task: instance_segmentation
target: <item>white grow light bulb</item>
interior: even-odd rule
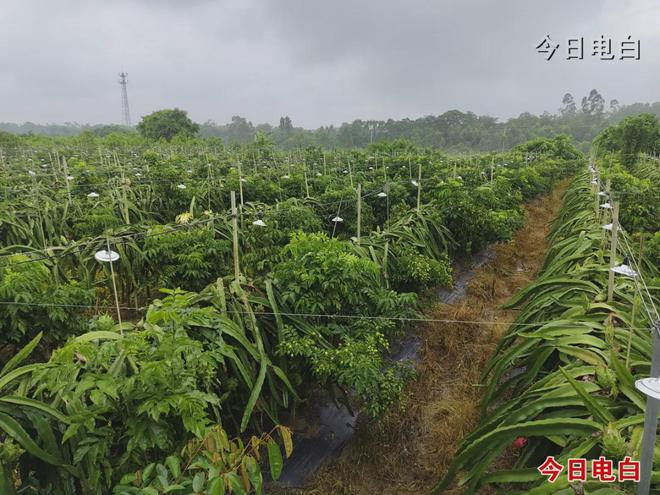
[[[117,261],[121,257],[118,253],[111,250],[109,251],[105,250],[101,250],[96,252],[94,256],[97,261],[104,263]]]
[[[622,264],[611,268],[611,271],[618,274],[633,278],[637,277],[637,272],[629,266],[625,264]]]
[[[635,387],[644,394],[648,396],[656,399],[660,399],[660,378],[649,377],[635,381]]]

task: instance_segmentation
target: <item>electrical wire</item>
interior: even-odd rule
[[[226,310],[225,313],[232,314],[270,316],[302,317],[311,318],[344,319],[367,320],[381,320],[405,322],[433,323],[471,324],[494,325],[503,325],[521,327],[537,327],[556,322],[554,320],[542,321],[531,323],[524,323],[490,320],[469,320],[445,318],[403,317],[375,316],[341,314],[317,313],[305,313],[265,311],[252,311]],[[116,310],[116,306],[82,305],[72,304],[39,303],[4,301],[0,301],[0,306],[14,305],[32,307],[50,307],[84,309],[99,309]],[[149,306],[138,307],[120,306],[121,310],[140,311],[148,310]],[[634,328],[644,331],[647,327]]]

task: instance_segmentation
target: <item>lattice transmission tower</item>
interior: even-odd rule
[[[127,86],[128,81],[127,78],[128,74],[122,71],[119,75],[120,78],[119,83],[122,88],[122,108],[123,124],[126,126],[131,126],[131,122],[129,105],[128,101]]]

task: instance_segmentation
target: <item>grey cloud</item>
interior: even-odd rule
[[[660,8],[654,0],[624,3],[607,0],[532,2],[528,0],[380,0],[278,0],[142,0],[90,1],[4,0],[0,6],[0,67],[0,121],[56,121],[111,122],[120,119],[117,71],[129,71],[129,99],[136,118],[158,108],[177,106],[188,109],[193,119],[225,121],[237,113],[255,122],[276,122],[281,114],[290,114],[296,124],[310,127],[360,118],[415,117],[456,108],[505,117],[527,111],[555,110],[566,90],[580,96],[596,86],[606,97],[626,102],[659,100],[657,81]],[[543,61],[533,48],[548,33],[561,43],[571,36],[642,37],[643,55],[640,62]]]

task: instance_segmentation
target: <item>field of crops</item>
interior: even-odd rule
[[[296,443],[294,417],[321,396],[334,398],[376,423],[398,404],[415,367],[391,360],[390,348],[423,317],[430,288],[451,287],[454,261],[468,258],[491,243],[506,242],[525,221],[522,204],[552,190],[560,179],[575,177],[550,235],[550,248],[540,278],[509,301],[520,313],[484,373],[483,420],[464,440],[453,465],[437,488],[438,493],[458,481],[469,494],[488,484],[523,493],[574,493],[564,478],[549,486],[535,469],[550,452],[558,458],[638,455],[645,400],[632,383],[649,372],[651,309],[656,300],[660,242],[657,232],[660,173],[655,159],[622,160],[615,145],[600,147],[592,170],[566,137],[533,140],[506,152],[457,157],[402,141],[382,142],[360,150],[301,149],[291,154],[259,140],[249,145],[226,146],[216,142],[129,147],[106,139],[91,143],[68,140],[1,148],[0,173],[0,494],[72,494],[261,493],[265,479],[277,480]],[[617,276],[608,296],[611,232],[603,228],[613,214],[599,203],[616,200],[622,229],[616,263],[628,261],[648,284],[641,292],[639,280]],[[600,490],[586,484],[584,493],[621,493]]]
[[[626,456],[639,460],[645,405],[644,396],[635,390],[634,379],[648,375],[651,358],[651,319],[656,317],[652,310],[644,311],[644,301],[650,305],[651,295],[644,290],[639,294],[636,280],[623,276],[615,277],[613,297],[608,298],[609,254],[606,249],[608,230],[602,228],[609,218],[596,218],[590,174],[579,175],[566,195],[562,211],[553,228],[545,264],[537,281],[511,299],[509,306],[519,308],[519,315],[483,375],[487,385],[482,406],[485,413],[480,427],[465,438],[452,469],[438,489],[447,485],[459,469],[468,470],[461,482],[467,485],[466,493],[474,493],[476,487],[488,484],[536,484],[537,488],[527,489],[524,493],[574,493],[565,474],[553,485],[539,479],[537,468],[550,452],[560,463],[572,458],[605,456],[620,461]],[[514,459],[511,468],[485,472],[493,460],[511,445],[522,450]],[[627,259],[637,270],[647,273],[658,272],[648,261],[641,266],[633,262],[632,248],[624,234],[621,255],[617,255],[617,264]],[[621,493],[608,482],[585,483],[585,493]],[[660,464],[660,449],[656,449],[656,469]]]

